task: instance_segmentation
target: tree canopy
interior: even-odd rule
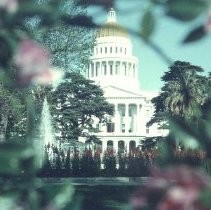
[[[61,132],[61,139],[70,141],[71,140],[78,140],[79,136],[84,136],[88,135],[88,131],[94,127],[94,121],[102,122],[106,122],[106,115],[113,115],[113,107],[106,100],[103,95],[103,91],[99,86],[95,85],[93,81],[85,79],[81,74],[72,72],[73,73],[67,73],[65,81],[61,83],[53,93],[53,98],[51,103],[53,104],[54,122],[57,132]]]

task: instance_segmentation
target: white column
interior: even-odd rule
[[[109,65],[107,60],[106,62],[106,76],[110,75],[109,74]]]
[[[123,64],[123,63],[120,59],[119,69],[119,73],[120,77],[122,77],[124,73],[123,68],[122,70]]]
[[[117,153],[118,151],[118,140],[116,138],[113,142],[113,147],[115,152]]]
[[[102,139],[102,151],[105,152],[107,148],[107,141]]]
[[[93,62],[93,72],[92,70],[93,74],[93,77],[95,77],[96,66],[96,62]]]
[[[130,77],[129,63],[130,62],[126,62],[126,76],[129,77]]]
[[[136,113],[135,124],[136,122],[135,129],[136,134],[138,132],[139,124],[139,104],[136,104]]]
[[[142,116],[141,115],[140,104],[137,104],[137,117],[136,121],[137,127],[136,125],[136,130],[139,134],[141,132],[141,128],[143,123]]]
[[[129,104],[125,104],[125,133],[129,133],[129,125],[130,127],[129,122],[130,124],[129,119]]]
[[[120,118],[118,110],[118,104],[115,104],[115,112],[114,117],[115,129],[115,133],[119,133],[120,131]]]
[[[102,61],[99,62],[98,76],[99,77],[103,76],[102,75]]]

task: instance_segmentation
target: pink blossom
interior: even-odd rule
[[[211,8],[208,13],[208,15],[205,25],[205,29],[207,32],[211,32]]]
[[[134,195],[131,199],[131,203],[134,208],[147,206],[149,204],[153,205],[154,209],[159,210],[208,210],[200,201],[200,192],[205,188],[210,186],[210,179],[202,172],[192,168],[185,166],[177,166],[177,167],[165,169],[166,170],[152,169],[152,176],[144,187],[140,188]]]
[[[29,40],[23,40],[20,44],[15,57],[15,62],[18,68],[18,81],[21,86],[27,86],[30,84],[35,84],[46,85],[50,84],[55,80],[57,79],[59,75],[59,71],[54,69],[50,67],[49,60],[49,52],[43,47],[34,41],[27,39]]]
[[[0,3],[0,8],[2,8],[9,12],[9,13],[13,13],[16,12],[16,11],[18,7],[18,0],[1,0]]]

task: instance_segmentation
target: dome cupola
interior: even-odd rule
[[[110,36],[117,37],[124,37],[128,38],[128,33],[126,29],[118,24],[116,21],[116,13],[114,9],[112,7],[108,13],[107,20],[107,21],[104,25],[97,30],[96,34],[96,38],[105,37],[112,37]]]

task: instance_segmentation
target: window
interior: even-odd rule
[[[146,116],[149,117],[149,113],[150,114],[148,109],[147,111],[146,109]]]
[[[125,117],[125,109],[123,109],[122,112],[122,117]]]
[[[122,53],[122,46],[120,49],[120,53]]]
[[[98,48],[96,48],[96,54],[98,54]]]
[[[108,122],[107,125],[107,132],[110,133],[114,132],[115,128],[115,124],[111,122]]]
[[[126,54],[126,47],[125,49],[125,56]]]
[[[96,66],[96,76],[98,76],[98,63]]]
[[[132,107],[129,107],[129,117],[132,117],[132,113],[133,115],[132,111]]]
[[[105,47],[105,53],[107,53],[107,47]]]
[[[118,152],[123,153],[125,149],[125,142],[121,140],[119,141],[118,142]]]
[[[102,54],[102,48],[101,46],[100,51]]]
[[[110,47],[110,53],[112,53],[112,47]]]
[[[91,74],[92,78],[94,75],[94,65],[92,63]]]
[[[113,65],[111,63],[110,68],[110,75],[113,75]]]
[[[104,68],[104,75],[108,74],[107,73],[107,65],[105,63]]]
[[[122,130],[121,128],[123,134],[124,132],[125,134],[125,124],[122,124]]]
[[[118,52],[118,48],[117,46],[115,51],[116,51],[117,54]]]
[[[115,69],[115,74],[118,75],[119,66],[120,65],[116,64]]]

